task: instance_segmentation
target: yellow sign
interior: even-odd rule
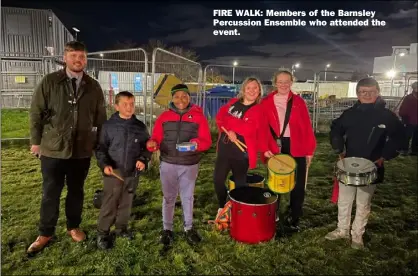
[[[26,77],[24,76],[15,76],[15,83],[26,83]]]

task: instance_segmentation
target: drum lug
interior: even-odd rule
[[[255,213],[253,213],[252,216],[255,217],[258,215]]]
[[[238,210],[237,213],[239,216],[242,212],[242,210]]]

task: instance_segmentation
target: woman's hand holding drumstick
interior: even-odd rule
[[[244,145],[245,148],[247,148],[245,144],[238,140],[236,136],[236,133],[232,131],[227,131],[222,125],[221,129],[228,135],[228,137],[232,142],[236,144],[239,149],[243,152],[245,152],[245,151],[242,145]]]

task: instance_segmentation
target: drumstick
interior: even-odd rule
[[[123,182],[124,182],[124,179],[112,171],[112,175],[114,176]]]
[[[306,191],[308,181],[309,167],[308,165],[306,168],[305,183],[305,189]]]
[[[274,155],[273,154],[273,158],[279,162],[283,164],[284,164],[290,168],[294,168],[292,166],[281,160],[277,157]]]
[[[247,147],[244,143],[237,139],[237,141],[242,147],[247,148]]]
[[[236,144],[238,148],[243,152],[245,152],[245,151],[241,145],[235,141],[234,144],[235,142],[235,146]]]
[[[237,144],[237,146],[242,152],[246,152],[245,151],[242,146],[238,143],[237,142],[236,140],[234,143],[236,146]],[[228,132],[223,126],[221,127],[224,132],[228,135]]]
[[[374,168],[375,167],[374,163],[373,166],[369,166],[361,169],[358,171],[361,172],[367,169]]]

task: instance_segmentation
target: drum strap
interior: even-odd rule
[[[279,146],[281,146],[281,139],[282,139],[285,132],[287,126],[289,122],[291,110],[292,109],[293,97],[293,96],[288,100],[287,104],[283,128],[279,138],[274,131],[270,125],[270,129],[274,139],[276,140]]]

